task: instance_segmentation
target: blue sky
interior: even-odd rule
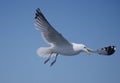
[[[60,0],[59,1],[55,0],[50,1],[50,0],[1,0],[0,3],[0,83],[120,83],[120,37],[119,39],[120,31],[120,1],[118,0]],[[105,56],[100,56],[96,54],[93,54],[89,56],[84,53],[78,54],[80,55],[70,57],[62,56],[58,57],[57,61],[53,67],[49,67],[51,61],[45,65],[43,63],[46,58],[41,58],[36,54],[36,50],[40,47],[44,46],[48,46],[43,40],[40,34],[40,32],[35,29],[34,22],[34,17],[35,9],[39,7],[40,8],[48,20],[53,26],[57,30],[64,35],[65,38],[72,42],[80,43],[84,44],[90,48],[94,49],[98,49],[105,46],[112,45],[117,46],[117,50],[115,54],[109,57]]]

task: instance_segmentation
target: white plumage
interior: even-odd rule
[[[37,54],[40,56],[44,57],[48,57],[48,59],[43,63],[47,63],[50,60],[51,56],[55,56],[55,60],[51,63],[51,67],[56,61],[57,57],[59,54],[62,55],[71,56],[79,54],[81,52],[87,52],[85,53],[90,54],[90,52],[92,52],[105,55],[109,55],[105,49],[104,52],[101,48],[101,50],[94,51],[90,49],[89,49],[84,45],[82,44],[72,43],[68,41],[57,31],[52,27],[42,13],[39,8],[36,11],[35,19],[36,23],[35,25],[39,31],[40,30],[41,30],[41,34],[42,34],[44,40],[49,44],[50,44],[50,47],[41,47],[37,50]]]

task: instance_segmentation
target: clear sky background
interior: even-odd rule
[[[118,0],[0,0],[0,83],[120,83],[120,1]],[[59,56],[56,63],[52,67],[48,67],[53,59],[49,62],[47,64],[43,64],[46,59],[45,58],[41,58],[36,54],[36,50],[40,47],[48,46],[43,40],[40,34],[40,32],[35,29],[34,22],[34,17],[35,9],[39,7],[44,14],[48,20],[55,28],[57,30],[64,35],[65,38],[72,42],[80,43],[84,44],[90,48],[94,49],[98,49],[106,46],[113,45],[117,46],[117,52],[112,56],[106,57],[108,56],[102,56],[95,54],[91,54],[89,57],[86,53],[82,53],[76,56],[69,57],[65,56]]]

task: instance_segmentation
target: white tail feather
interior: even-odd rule
[[[41,57],[49,57],[51,53],[52,53],[50,48],[44,47],[40,47],[39,49],[38,47],[37,54]]]

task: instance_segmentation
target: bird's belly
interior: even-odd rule
[[[76,55],[80,53],[80,51],[76,51],[72,49],[68,48],[65,48],[61,49],[57,49],[55,52],[60,54],[61,55],[71,56]]]
[[[63,55],[68,56],[73,56],[79,54],[80,52],[69,51],[67,52],[62,52],[59,54]]]
[[[61,47],[63,46],[59,47],[54,47],[52,50],[53,52],[58,53],[61,55],[71,56],[76,55],[80,53],[80,51],[75,50],[71,47],[67,46],[69,47],[65,46],[67,47]]]

